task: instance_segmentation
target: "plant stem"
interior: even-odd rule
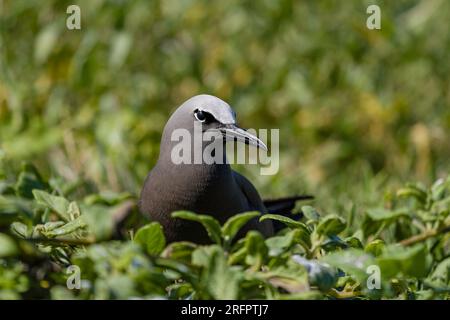
[[[448,225],[444,225],[442,228],[435,230],[428,230],[422,233],[403,240],[399,242],[401,245],[405,246],[409,246],[428,239],[438,235],[443,234],[450,231],[450,224],[446,224]]]

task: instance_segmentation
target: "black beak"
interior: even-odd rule
[[[229,124],[216,129],[211,129],[209,130],[219,131],[223,136],[225,141],[232,141],[236,140],[242,142],[246,144],[255,146],[264,150],[267,151],[268,149],[264,142],[254,135],[250,134],[245,130],[233,124]]]

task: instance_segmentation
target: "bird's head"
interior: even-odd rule
[[[258,147],[267,151],[266,145],[256,136],[237,126],[236,121],[236,114],[232,108],[224,101],[214,96],[210,95],[202,94],[193,97],[184,102],[172,115],[166,124],[163,135],[168,138],[175,129],[185,129],[192,133],[196,124],[201,124],[202,131],[216,132],[222,136],[224,141],[232,141],[236,140],[240,142]]]

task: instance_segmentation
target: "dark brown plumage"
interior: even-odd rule
[[[190,241],[198,243],[206,243],[210,241],[206,232],[201,225],[195,222],[172,218],[170,213],[180,210],[187,210],[200,214],[207,214],[213,216],[222,223],[235,214],[250,211],[259,211],[263,213],[273,212],[280,213],[290,211],[298,198],[290,198],[268,201],[266,207],[254,186],[243,176],[232,170],[229,164],[174,164],[171,151],[178,141],[172,141],[171,137],[174,130],[182,127],[193,134],[195,120],[199,122],[197,113],[199,109],[208,115],[210,121],[203,124],[208,129],[214,129],[222,132],[224,139],[235,138],[244,142],[265,148],[264,144],[258,139],[235,126],[235,115],[231,108],[223,101],[215,97],[207,95],[200,95],[190,99],[180,106],[171,117],[165,126],[161,142],[159,158],[155,166],[149,173],[145,181],[141,194],[139,205],[141,212],[162,225],[168,242],[179,241]],[[260,222],[256,218],[247,223],[238,236],[242,236],[250,229],[258,230],[265,236],[271,236],[274,232],[272,223],[268,220]],[[206,118],[202,115],[201,119]]]

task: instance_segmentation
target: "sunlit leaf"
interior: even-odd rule
[[[163,250],[166,244],[166,242],[162,227],[159,223],[153,222],[139,229],[136,234],[133,240],[144,248],[149,255],[159,255]]]

